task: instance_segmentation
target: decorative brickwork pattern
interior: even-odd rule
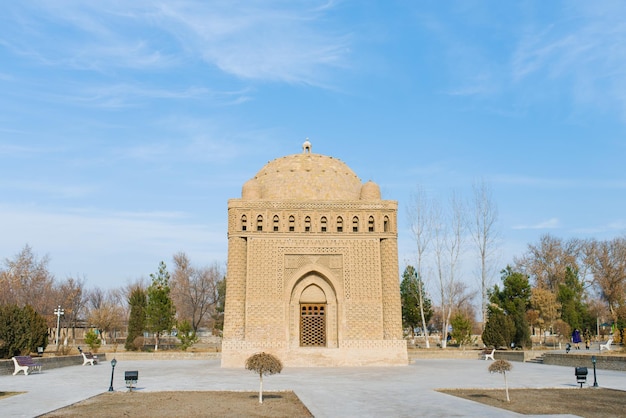
[[[380,244],[381,252],[382,287],[383,291],[382,299],[383,303],[383,319],[384,339],[402,339],[402,323],[401,302],[399,284],[397,273],[398,259],[397,240],[382,239]]]
[[[246,274],[247,244],[246,239],[237,237],[229,238],[228,257],[228,278],[226,282],[226,294],[228,294],[225,303],[225,312],[228,312],[224,319],[224,334],[229,336],[229,339],[236,340],[244,340],[245,320]]]
[[[345,164],[334,158],[310,153],[310,143],[306,154],[288,156],[269,163],[242,187],[242,199],[231,199],[228,203],[228,226],[229,246],[222,363],[223,367],[243,367],[248,356],[262,350],[274,353],[288,366],[394,365],[407,363],[406,345],[402,339],[397,250],[397,201],[381,200],[379,187],[371,181],[363,184]],[[302,306],[318,306],[317,314],[302,311]]]
[[[364,239],[362,240],[355,240],[350,247],[350,260],[356,261],[351,266],[351,274],[345,278],[346,295],[346,299],[353,299],[356,301],[381,301],[381,280],[379,242],[377,239]]]

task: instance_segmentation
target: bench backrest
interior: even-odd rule
[[[15,356],[13,357],[19,365],[29,365],[34,364],[32,357],[28,356]]]

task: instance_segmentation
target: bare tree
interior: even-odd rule
[[[626,303],[625,297],[626,291],[626,238],[616,238],[610,241],[595,241],[591,242],[587,250],[587,255],[586,260],[590,267],[595,282],[614,322],[618,321],[619,313],[621,309]]]
[[[2,273],[2,302],[9,304],[15,304],[21,307],[28,305],[32,306],[34,310],[50,320],[54,309],[58,305],[53,299],[54,294],[52,291],[54,283],[54,277],[48,270],[49,259],[47,255],[39,260],[29,245],[25,245],[23,249],[16,255],[14,259],[5,259],[6,270]]]
[[[197,268],[193,267],[186,254],[181,252],[174,255],[174,268],[172,284],[172,293],[178,314],[179,320],[189,320],[194,331],[197,331],[202,322],[214,312],[218,301],[218,284],[222,280],[223,274],[217,262],[207,267]]]
[[[65,312],[63,316],[65,327],[70,328],[71,326],[72,333],[71,338],[75,341],[75,329],[79,319],[85,312],[86,301],[84,287],[85,280],[79,278],[67,277],[63,282],[56,284],[55,289],[57,295],[56,299]]]
[[[567,267],[571,268],[576,273],[580,272],[584,257],[585,242],[578,239],[571,239],[566,241],[547,234],[540,237],[539,245],[533,245],[529,244],[527,253],[520,258],[515,258],[516,268],[534,279],[536,286],[547,288],[553,292],[557,292],[560,284],[565,282]]]
[[[434,250],[437,273],[439,280],[439,289],[441,298],[442,320],[442,338],[441,345],[444,349],[447,345],[446,336],[456,299],[459,295],[458,273],[460,256],[462,252],[463,240],[465,229],[464,210],[462,202],[452,193],[449,210],[444,214],[439,205],[434,205]]]
[[[531,291],[531,304],[534,313],[536,313],[535,323],[539,326],[540,331],[547,329],[553,329],[554,323],[560,316],[559,312],[562,305],[558,302],[556,294],[548,289],[543,287],[534,287]],[[532,313],[530,317],[534,317]]]
[[[88,294],[87,298],[89,311],[88,316],[89,323],[98,330],[103,343],[106,344],[106,338],[108,333],[121,328],[124,322],[124,311],[118,300],[115,291],[110,291],[106,292],[99,288],[93,288]]]
[[[412,199],[412,204],[407,211],[412,232],[416,243],[417,251],[417,256],[415,272],[420,281],[425,284],[424,279],[423,270],[424,258],[432,239],[433,227],[433,222],[432,205],[425,193],[419,186],[416,192]],[[417,286],[423,334],[424,334],[426,349],[430,347],[424,309],[424,285]]]
[[[487,290],[490,288],[494,271],[492,260],[496,253],[499,234],[497,228],[498,212],[497,207],[492,197],[492,193],[490,188],[483,180],[481,183],[473,185],[473,220],[469,224],[469,229],[478,253],[480,266],[479,267],[481,296],[482,328],[484,330],[487,317],[488,297]]]

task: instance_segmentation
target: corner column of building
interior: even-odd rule
[[[400,293],[398,273],[398,258],[397,241],[394,239],[382,239],[380,243],[381,257],[381,267],[383,292],[382,296],[383,310],[383,338],[386,340],[402,340],[402,326]]]
[[[224,340],[231,341],[243,341],[245,333],[245,307],[246,285],[247,257],[247,239],[240,237],[230,237],[228,249],[228,268],[226,284],[226,295],[224,325]]]

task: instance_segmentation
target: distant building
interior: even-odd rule
[[[274,354],[287,366],[340,366],[407,365],[406,343],[402,337],[401,305],[399,287],[397,238],[397,201],[381,200],[379,187],[371,181],[363,183],[346,164],[336,158],[312,153],[308,139],[301,153],[272,160],[243,186],[241,198],[228,200],[228,264],[222,356],[222,367],[243,367],[247,356],[262,351]]]

